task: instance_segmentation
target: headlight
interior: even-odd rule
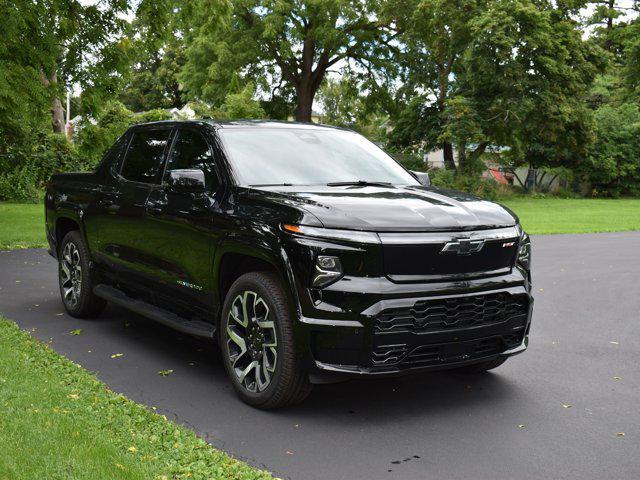
[[[316,258],[313,275],[312,284],[313,288],[322,288],[336,281],[343,276],[343,272],[342,265],[339,258],[334,256],[321,255]]]
[[[527,270],[530,270],[531,266],[531,244],[529,236],[525,233],[523,231],[520,240],[518,250],[518,263]]]
[[[282,229],[289,234],[298,235],[335,240],[340,240],[361,243],[365,243],[369,244],[374,243],[380,243],[380,239],[376,233],[372,232],[349,230],[332,229],[328,228],[313,227],[301,225],[283,224]]]

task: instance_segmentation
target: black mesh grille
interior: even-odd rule
[[[372,363],[374,367],[397,366],[412,368],[440,365],[483,358],[499,354],[520,344],[525,332],[521,333],[480,339],[462,342],[417,346],[408,352],[407,345],[385,345],[377,347],[373,352]]]
[[[500,323],[521,315],[525,322],[528,311],[528,303],[525,296],[515,296],[508,293],[497,293],[493,294],[425,300],[417,302],[411,308],[388,310],[381,313],[376,320],[376,333],[397,332],[427,332],[447,330],[464,329],[479,326],[486,326]]]

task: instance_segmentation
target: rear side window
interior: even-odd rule
[[[128,180],[145,183],[158,183],[163,164],[163,155],[169,136],[170,130],[164,129],[162,130],[153,130],[136,132],[134,133],[121,171],[121,175]]]
[[[183,130],[179,130],[168,159],[167,168],[167,172],[172,170],[183,169],[199,169],[203,171],[205,175],[206,185],[210,191],[215,191],[219,185],[219,181],[215,170],[214,159],[210,148],[203,135],[196,131],[187,129]]]
[[[109,168],[113,166],[118,166],[122,155],[126,148],[128,137],[126,134],[119,138],[111,148],[106,153],[101,161],[96,168],[95,172],[99,174],[106,174]]]

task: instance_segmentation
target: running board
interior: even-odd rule
[[[173,313],[144,301],[132,298],[128,296],[123,292],[111,286],[104,284],[100,284],[94,287],[93,292],[96,296],[125,308],[155,321],[183,333],[199,337],[209,338],[213,338],[215,333],[215,326],[207,322],[196,320],[188,320]]]

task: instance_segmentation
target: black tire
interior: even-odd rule
[[[106,306],[106,301],[94,295],[89,251],[79,231],[71,231],[64,236],[58,252],[58,273],[60,293],[64,307],[71,316],[78,318],[85,318],[98,315]],[[65,255],[70,252],[74,252],[70,257],[79,266],[79,270],[75,269],[71,275],[75,275],[74,280],[66,273],[65,267],[69,270],[70,264]],[[80,279],[79,287],[75,290],[75,279]],[[69,293],[69,287],[73,290]]]
[[[507,357],[499,357],[492,360],[487,361],[474,364],[458,368],[454,371],[467,374],[478,374],[483,373],[498,367],[507,361]]]
[[[226,370],[235,390],[242,400],[248,404],[261,409],[272,409],[295,404],[304,400],[310,392],[312,387],[306,374],[301,367],[294,344],[292,315],[284,288],[276,275],[268,272],[254,272],[243,275],[235,281],[229,290],[225,299],[220,322],[220,341],[223,360]],[[244,314],[247,324],[246,328],[234,318],[239,318],[230,315],[233,307],[235,314],[239,314],[238,305],[247,305]],[[257,322],[260,317],[263,325],[274,324],[268,328],[260,329]],[[241,378],[242,373],[250,368],[246,362],[257,365]],[[244,351],[237,341],[239,337],[243,341]],[[256,379],[251,382],[251,375]]]

